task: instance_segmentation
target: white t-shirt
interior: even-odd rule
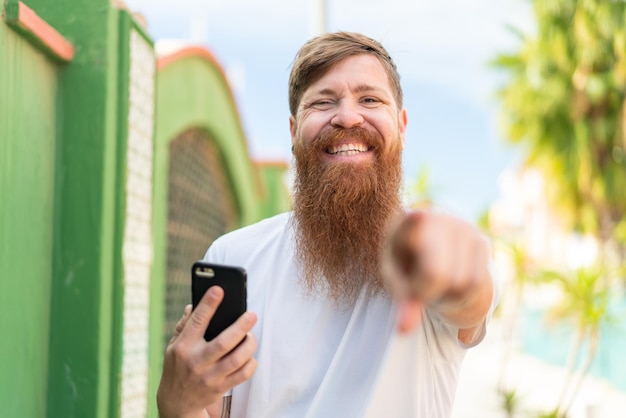
[[[445,325],[433,314],[425,311],[423,325],[409,335],[401,336],[396,333],[396,308],[388,297],[367,298],[363,294],[351,308],[338,308],[322,296],[308,294],[299,281],[298,267],[294,261],[293,234],[290,213],[284,213],[222,236],[208,250],[204,260],[243,267],[247,270],[248,310],[257,313],[258,321],[252,331],[257,339],[257,369],[252,378],[233,389],[231,418],[355,418],[450,417],[459,369],[466,349],[457,341],[457,329]]]

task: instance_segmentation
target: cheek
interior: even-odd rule
[[[391,113],[385,109],[378,109],[374,112],[370,112],[366,115],[366,120],[373,128],[377,130],[382,134],[389,134],[393,130],[397,129],[398,126],[397,119],[393,118]]]
[[[384,119],[386,120],[380,120],[374,125],[380,134],[384,137],[386,141],[396,141],[401,135],[401,130],[399,124],[394,120]]]
[[[317,120],[309,118],[301,123],[299,128],[296,132],[297,140],[307,144],[310,143],[321,134],[324,124]]]

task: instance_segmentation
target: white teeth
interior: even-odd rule
[[[342,144],[337,146],[333,146],[328,149],[329,154],[350,156],[358,154],[362,152],[366,152],[368,150],[366,145],[362,144],[354,144],[351,143],[347,144]]]

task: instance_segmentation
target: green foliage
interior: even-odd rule
[[[506,418],[513,418],[520,407],[520,401],[519,396],[515,390],[511,389],[499,389],[498,394],[500,398],[501,406],[502,410],[506,413]]]
[[[609,312],[611,282],[610,281],[611,273],[603,264],[594,266],[581,268],[566,272],[546,271],[537,276],[537,280],[541,283],[552,283],[558,285],[562,292],[562,300],[553,306],[548,312],[548,319],[555,321],[572,323],[575,330],[566,366],[568,378],[565,382],[556,411],[558,417],[565,416],[581,386],[582,381],[588,372],[594,359],[600,338],[600,332],[602,324],[614,321]],[[590,343],[582,365],[577,366],[577,360],[584,341]],[[578,369],[578,376],[573,372]]]
[[[555,408],[555,410],[544,412],[539,412],[534,416],[537,418],[567,418],[567,415],[563,414],[560,414]]]
[[[492,234],[491,233],[490,226],[490,213],[489,209],[485,209],[478,214],[476,221],[476,226],[484,233],[488,235]]]
[[[548,313],[548,318],[555,321],[570,321],[579,332],[583,333],[597,332],[603,322],[609,322],[610,318],[608,313],[610,293],[610,288],[607,279],[607,273],[604,268],[596,266],[580,268],[569,272],[545,271],[539,274],[536,279],[539,282],[556,284],[561,288],[563,297],[560,303],[555,305]]]
[[[435,199],[435,194],[431,179],[430,171],[428,167],[422,166],[419,171],[416,180],[410,187],[410,207],[417,209],[429,209],[434,205]]]
[[[626,212],[626,152],[626,124],[624,106],[626,95],[626,2],[595,0],[535,0],[533,4],[538,29],[534,35],[520,35],[521,45],[519,51],[509,54],[501,54],[492,61],[493,65],[508,74],[509,82],[499,90],[499,99],[502,105],[506,136],[511,143],[523,145],[528,151],[527,163],[539,169],[547,180],[548,199],[560,212],[565,223],[575,229],[596,234],[603,241],[611,240],[611,230]]]
[[[559,286],[562,297],[547,314],[551,320],[571,323],[575,331],[567,368],[569,372],[558,404],[554,411],[537,415],[546,418],[564,418],[593,360],[600,336],[601,325],[612,320],[608,312],[612,279],[626,276],[626,113],[626,2],[601,0],[532,0],[536,29],[533,34],[511,29],[519,39],[520,45],[516,51],[496,56],[490,63],[508,76],[508,81],[498,90],[506,139],[527,152],[525,164],[539,170],[543,174],[547,202],[566,229],[593,234],[600,243],[600,260],[598,265],[569,271],[549,271],[535,275],[521,246],[509,245],[508,251],[518,276],[515,282],[520,291],[529,281]],[[582,342],[588,343],[585,360],[574,374]]]
[[[614,231],[614,239],[619,243],[623,245],[626,244],[626,218],[620,221],[616,227]]]

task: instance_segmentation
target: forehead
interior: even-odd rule
[[[352,90],[373,89],[387,92],[388,94],[392,94],[391,82],[388,75],[379,59],[371,54],[360,54],[347,57],[334,64],[319,78],[309,85],[304,94],[306,96],[329,90],[341,90],[347,87]]]

